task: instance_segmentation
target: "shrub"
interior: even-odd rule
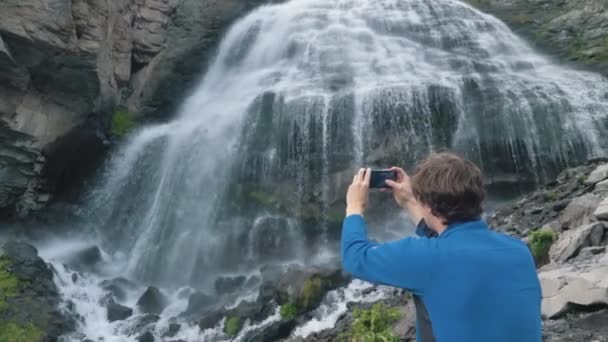
[[[127,111],[123,110],[116,110],[113,115],[112,120],[112,134],[119,136],[123,136],[132,130],[135,126],[135,122]]]
[[[292,303],[288,303],[280,306],[280,314],[282,319],[285,320],[291,320],[295,319],[298,315],[298,310],[296,305]]]
[[[532,252],[537,262],[544,263],[548,258],[548,254],[551,246],[557,237],[555,232],[548,230],[544,229],[540,229],[531,233],[529,239],[529,245]]]
[[[5,342],[38,342],[42,340],[43,334],[38,328],[31,324],[23,326],[18,325],[14,323],[10,322],[11,323],[0,323],[0,341]]]
[[[343,336],[347,341],[354,342],[397,342],[401,339],[391,331],[392,325],[401,318],[401,314],[397,308],[392,308],[380,303],[378,303],[368,310],[356,309],[353,314],[354,319],[351,326],[350,331]]]
[[[240,317],[234,316],[232,317],[227,318],[224,327],[224,333],[229,336],[233,337],[237,335],[242,328],[243,324],[243,323]]]

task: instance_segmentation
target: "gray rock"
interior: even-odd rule
[[[576,306],[591,307],[601,305],[608,305],[608,254],[598,260],[590,261],[585,261],[574,264],[550,265],[543,268],[539,274],[543,294],[542,309],[543,316],[549,318],[555,318],[573,310]]]
[[[598,246],[602,241],[604,234],[605,227],[603,223],[599,222],[595,222],[587,225],[581,226],[575,229],[566,231],[561,234],[556,242],[551,247],[549,254],[551,261],[559,263],[562,263],[576,256],[582,248],[590,246]]]
[[[594,193],[602,197],[606,197],[608,194],[608,180],[603,180],[605,181],[600,182],[595,185]]]
[[[149,330],[138,337],[137,341],[140,342],[153,342],[155,341],[155,337]]]
[[[601,201],[599,197],[591,193],[587,193],[572,200],[568,206],[561,212],[559,219],[560,222],[564,228],[571,228],[576,227],[590,223],[596,219],[593,216],[594,211],[596,210]]]
[[[242,288],[247,278],[244,276],[237,276],[235,277],[220,277],[214,282],[214,286],[217,294],[224,294],[233,293],[237,291]]]
[[[151,314],[160,314],[167,305],[167,301],[166,297],[162,294],[158,288],[152,286],[147,288],[147,289],[137,301],[137,306],[141,312]]]
[[[602,164],[597,167],[589,176],[585,181],[586,184],[593,185],[600,182],[605,180],[608,179],[608,164]]]
[[[107,318],[109,322],[115,322],[113,321],[123,320],[129,317],[133,314],[133,310],[130,308],[119,304],[111,300],[107,307]]]
[[[599,205],[595,211],[593,213],[596,218],[600,220],[608,220],[608,197],[606,197]]]
[[[78,251],[72,256],[69,259],[67,263],[70,267],[78,271],[94,271],[98,265],[102,262],[102,256],[101,251],[98,246],[90,246]]]

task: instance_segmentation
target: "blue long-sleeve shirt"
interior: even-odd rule
[[[436,342],[540,342],[542,337],[541,328],[541,290],[532,256],[523,242],[493,231],[482,220],[450,225],[446,231],[436,238],[418,237],[407,237],[398,241],[386,243],[375,243],[368,240],[365,220],[360,215],[351,215],[344,220],[342,235],[342,260],[344,268],[355,277],[375,283],[407,289],[422,300],[428,312]]]

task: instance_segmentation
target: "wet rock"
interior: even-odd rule
[[[247,279],[245,276],[238,276],[236,277],[221,277],[216,280],[214,284],[215,289],[217,294],[226,294],[233,293],[241,289]]]
[[[278,341],[289,337],[295,328],[297,324],[295,320],[288,321],[283,321],[275,322],[260,331],[250,333],[246,336],[245,340],[252,342],[257,342]]]
[[[59,310],[60,296],[57,288],[53,280],[53,273],[50,267],[39,257],[36,249],[32,246],[23,242],[8,241],[0,249],[0,271],[5,279],[12,279],[10,283],[15,284],[13,288],[5,288],[2,297],[4,305],[0,306],[0,322],[12,322],[18,327],[24,327],[29,326],[39,331],[43,336],[43,341],[55,341],[61,335],[75,329],[75,323],[72,317],[65,315]]]
[[[140,334],[144,331],[154,330],[154,326],[160,319],[159,315],[149,314],[141,315],[132,317],[129,321],[129,325],[125,332],[129,336]]]
[[[155,340],[154,335],[149,331],[148,331],[139,336],[137,340],[139,342],[154,342]]]
[[[597,222],[579,227],[575,229],[563,232],[552,246],[549,252],[550,259],[554,262],[562,263],[576,256],[582,248],[592,246],[597,246],[601,244],[604,236],[605,225],[600,222]]]
[[[91,246],[83,249],[77,252],[72,256],[69,259],[67,263],[70,267],[78,271],[82,272],[89,271],[87,272],[95,271],[96,269],[103,260],[101,251],[98,246]]]
[[[107,306],[107,318],[109,322],[115,322],[113,321],[123,320],[129,317],[133,314],[133,310],[130,308],[119,304],[113,301],[110,301]]]
[[[173,337],[178,333],[181,328],[181,324],[173,322],[174,323],[170,323],[168,329],[162,336],[163,337]]]
[[[582,262],[574,264],[550,265],[543,268],[539,274],[539,278],[541,283],[543,296],[542,307],[542,313],[544,317],[553,318],[559,317],[580,307],[592,307],[608,305],[608,255],[606,254],[595,260],[586,260]]]
[[[190,316],[200,314],[207,312],[211,308],[218,303],[218,298],[214,296],[210,296],[200,291],[197,291],[190,295],[187,307],[183,315]]]
[[[563,227],[570,228],[588,224],[595,220],[593,216],[594,211],[597,209],[601,201],[599,197],[591,193],[587,193],[572,200],[562,212],[559,218],[559,220]]]
[[[293,303],[298,307],[301,312],[306,312],[318,306],[325,294],[329,291],[348,284],[351,278],[340,269],[321,269],[317,268],[303,269],[297,267],[293,267],[284,274],[275,287],[275,298],[279,304],[288,303]]]
[[[126,300],[128,291],[132,291],[136,289],[136,285],[130,281],[121,277],[112,279],[104,280],[99,284],[102,288],[110,293],[116,300],[121,301]]]
[[[151,286],[144,292],[137,302],[137,306],[141,312],[152,314],[160,314],[167,305],[168,303],[165,297],[158,288]]]
[[[219,310],[206,314],[201,320],[200,319],[198,324],[201,331],[208,330],[206,329],[211,329],[218,325],[220,321],[224,318],[226,314],[224,310]]]
[[[608,179],[608,164],[602,164],[592,171],[585,181],[585,183],[591,185],[595,185],[595,184],[605,180]]]
[[[608,194],[608,180],[605,180],[595,185],[594,193],[598,195],[599,196],[606,197]]]
[[[573,313],[564,318],[557,320],[548,320],[543,323],[543,341],[550,342],[594,341],[600,342],[604,342],[608,341],[608,325],[605,323],[608,322],[608,309],[590,313],[583,312],[581,313]]]
[[[597,219],[602,220],[608,220],[608,197],[606,197],[599,205],[593,214]]]

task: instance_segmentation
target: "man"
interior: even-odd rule
[[[491,230],[481,218],[483,201],[485,196],[481,172],[473,163],[451,153],[439,153],[431,156],[419,165],[412,179],[400,168],[391,168],[398,173],[397,181],[386,181],[398,205],[407,210],[410,216],[418,225],[418,237],[407,237],[398,241],[386,243],[369,242],[363,215],[367,204],[371,169],[361,169],[355,176],[347,194],[347,211],[342,234],[342,259],[344,268],[358,278],[372,282],[410,290],[419,301],[417,339],[421,342],[541,342],[541,291],[532,256],[525,244],[520,241]],[[431,325],[423,330],[421,326],[421,310],[427,312]]]

